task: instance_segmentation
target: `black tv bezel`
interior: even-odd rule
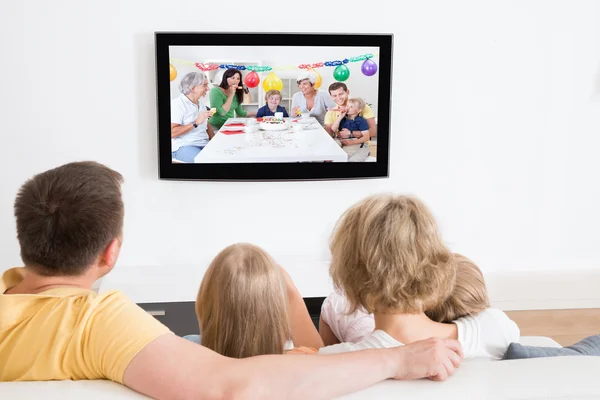
[[[326,180],[380,178],[389,177],[389,156],[393,34],[351,34],[329,33],[254,33],[210,32],[155,32],[158,136],[159,179],[179,180],[223,181],[227,180],[276,181],[305,180]],[[171,150],[169,56],[169,46],[291,46],[321,47],[325,46],[346,47],[379,47],[378,81],[377,146],[377,162],[341,163],[330,162],[318,163],[242,163],[212,164],[182,164],[172,163]],[[310,45],[302,45],[297,43],[310,43]]]

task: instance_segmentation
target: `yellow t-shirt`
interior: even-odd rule
[[[14,268],[4,272],[0,279],[0,381],[65,380],[108,379],[122,384],[124,371],[136,354],[157,337],[170,333],[169,329],[130,300],[121,292],[113,291],[97,294],[91,290],[75,288],[55,288],[36,294],[3,294],[22,280],[26,272],[24,268]]]
[[[340,113],[339,111],[328,111],[325,116],[324,121],[324,125],[332,125],[338,117],[339,117]],[[359,115],[366,119],[374,118],[375,116],[372,110],[369,105],[365,105],[365,106]]]

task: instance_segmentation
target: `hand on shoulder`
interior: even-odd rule
[[[450,339],[430,338],[430,339],[414,342],[410,344],[390,349],[397,358],[398,362],[393,379],[404,380],[410,380],[414,379],[427,378],[438,381],[443,381],[453,374],[462,362],[463,356],[461,345],[457,340]]]

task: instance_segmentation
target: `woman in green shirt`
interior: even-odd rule
[[[233,68],[226,70],[219,86],[211,89],[209,95],[210,104],[212,108],[216,108],[216,114],[211,117],[209,121],[215,132],[220,129],[227,119],[236,117],[253,117],[257,113],[245,111],[242,106],[243,98],[242,74],[240,70]]]

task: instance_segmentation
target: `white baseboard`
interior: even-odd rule
[[[579,271],[550,271],[491,273],[485,275],[491,302],[493,306],[505,310],[571,309],[582,308],[600,308],[600,271],[587,270]]]
[[[588,270],[579,271],[551,271],[484,273],[492,306],[505,310],[573,309],[578,308],[600,308],[600,271]],[[205,269],[195,266],[180,266],[178,267],[118,267],[97,283],[101,291],[110,290],[121,290],[135,302],[144,303],[194,301]],[[303,297],[325,297],[334,289],[328,273],[328,262],[283,262],[278,260],[290,274]]]

